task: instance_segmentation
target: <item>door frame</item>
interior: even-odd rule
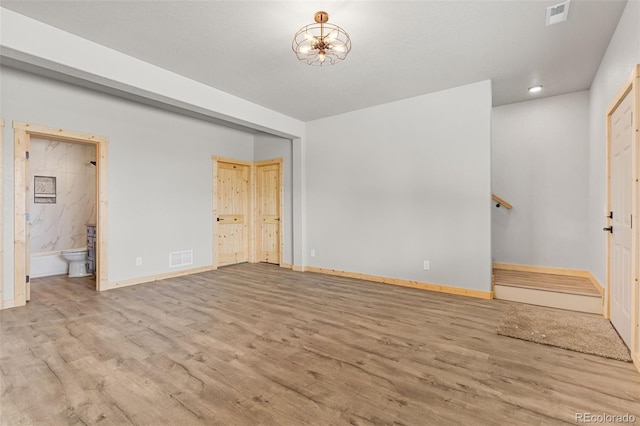
[[[212,158],[212,207],[212,265],[214,270],[218,268],[216,248],[216,238],[218,230],[218,224],[216,220],[217,214],[217,188],[218,162],[249,166],[250,173],[249,192],[249,213],[248,236],[249,263],[257,263],[256,240],[257,224],[256,193],[256,166],[261,165],[278,164],[280,169],[280,213],[281,219],[283,214],[284,191],[283,163],[283,158],[278,158],[253,162],[218,156],[213,155]],[[284,265],[282,256],[283,248],[283,237],[282,233],[283,225],[283,220],[279,221],[279,236],[278,240],[279,248],[279,267]]]
[[[640,227],[638,222],[640,210],[638,205],[639,195],[640,162],[638,157],[640,153],[640,132],[639,128],[640,112],[640,65],[636,65],[629,78],[619,91],[607,109],[606,118],[606,200],[607,212],[611,210],[611,197],[610,193],[611,177],[611,119],[613,114],[625,97],[629,94],[633,95],[632,103],[633,107],[632,118],[632,130],[634,130],[634,139],[632,143],[632,174],[633,178],[632,203],[632,209],[633,215],[636,219],[636,226],[632,232],[632,274],[633,278],[631,308],[632,312],[631,325],[631,341],[630,350],[636,367],[640,370],[640,357],[638,345],[639,294],[638,288],[639,284],[639,251],[640,235],[638,231]],[[611,309],[610,297],[611,293],[611,267],[610,263],[611,247],[611,234],[607,234],[606,243],[606,283],[605,302],[603,308],[603,314],[605,318],[610,319]],[[611,226],[610,220],[607,218],[607,226]]]
[[[97,269],[96,274],[96,290],[100,291],[108,288],[107,238],[107,160],[108,138],[90,134],[22,122],[13,121],[14,135],[14,302],[14,306],[24,306],[26,302],[26,278],[27,273],[26,230],[26,217],[30,179],[27,175],[27,154],[32,136],[94,145],[96,149],[96,223],[97,227],[96,248]]]

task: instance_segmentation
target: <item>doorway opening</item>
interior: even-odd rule
[[[95,184],[94,198],[95,202],[95,262],[96,290],[105,289],[107,284],[107,152],[108,139],[104,137],[78,132],[14,121],[14,166],[15,170],[14,193],[14,230],[14,306],[23,306],[30,298],[30,231],[32,218],[30,214],[32,198],[55,199],[56,192],[54,176],[39,176],[45,178],[37,182],[43,186],[35,192],[30,171],[30,151],[32,138],[74,143],[78,146],[93,145],[94,161],[88,158],[84,167],[94,168]]]

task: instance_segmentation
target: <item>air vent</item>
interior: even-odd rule
[[[570,1],[569,0],[564,2],[547,8],[546,17],[546,26],[548,26],[566,21],[568,16],[569,5]]]
[[[184,266],[193,264],[193,250],[185,251],[173,252],[169,254],[170,265],[168,266],[173,267]]]

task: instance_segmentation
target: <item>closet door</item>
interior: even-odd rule
[[[257,261],[276,264],[280,264],[281,238],[280,224],[281,222],[281,161],[274,162],[258,163],[256,166],[256,231]]]
[[[216,192],[216,203],[214,213],[215,245],[217,266],[221,266],[240,263],[249,261],[249,231],[248,227],[250,218],[250,165],[246,164],[221,161],[217,161]]]

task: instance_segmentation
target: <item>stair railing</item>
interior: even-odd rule
[[[492,200],[496,201],[496,207],[498,208],[502,206],[503,206],[507,209],[511,209],[513,207],[512,205],[501,198],[494,194],[492,194]]]

